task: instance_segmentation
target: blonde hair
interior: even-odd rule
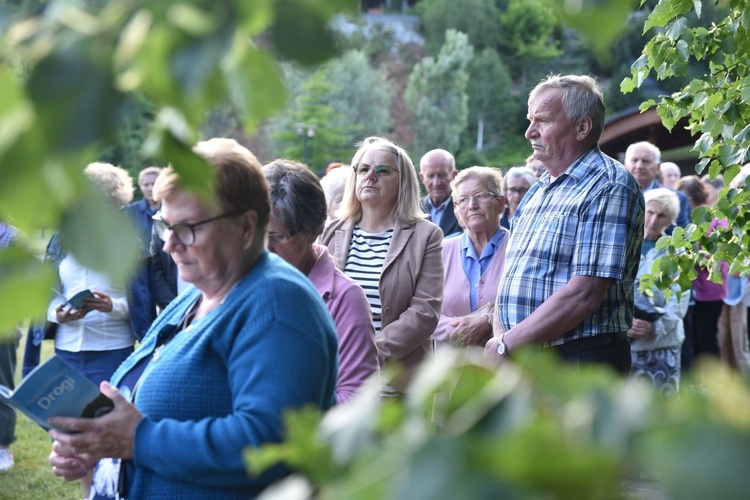
[[[419,183],[417,174],[413,163],[405,150],[391,141],[382,137],[372,136],[357,144],[358,148],[351,161],[352,166],[357,165],[366,152],[372,150],[386,151],[394,155],[399,173],[399,191],[394,209],[397,220],[407,224],[412,224],[425,219],[426,215],[421,209],[420,204]],[[357,175],[351,175],[347,182],[341,204],[336,213],[337,217],[344,220],[359,220],[362,216],[362,205],[356,197],[356,189]]]
[[[99,188],[106,198],[115,204],[117,208],[121,208],[132,201],[134,192],[133,180],[126,170],[108,163],[100,162],[94,162],[86,166],[83,172],[86,177],[95,185]]]

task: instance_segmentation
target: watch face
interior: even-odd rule
[[[504,356],[506,352],[506,347],[501,337],[498,339],[497,348],[497,353],[501,355],[502,356]]]

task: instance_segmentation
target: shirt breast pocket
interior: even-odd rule
[[[536,228],[534,240],[530,246],[532,250],[532,257],[546,262],[570,262],[572,258],[578,225],[578,217],[572,214],[562,213],[552,213],[535,216],[535,224]]]

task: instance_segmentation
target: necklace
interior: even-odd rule
[[[193,320],[202,301],[202,296],[199,296],[192,306],[188,309],[175,328],[172,334],[166,337],[162,343],[154,349],[152,357],[152,362],[158,362],[161,357],[162,351],[167,344],[178,334],[183,331],[188,332],[192,330],[194,325]],[[233,290],[237,287],[241,280],[234,283],[234,284],[222,298],[219,303],[219,306],[223,305],[226,300]]]
[[[241,280],[236,281],[233,285],[229,290],[223,297],[220,301],[219,304],[219,305],[223,305],[227,298],[236,287],[237,287]]]

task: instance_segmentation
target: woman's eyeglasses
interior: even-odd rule
[[[378,177],[382,177],[390,175],[392,173],[397,171],[396,169],[387,165],[374,165],[374,166],[363,163],[357,164],[352,166],[355,173],[359,176],[364,176],[368,175],[371,171]]]
[[[239,215],[250,209],[243,210],[227,213],[194,223],[178,223],[171,225],[159,217],[156,216],[152,217],[154,229],[159,238],[165,242],[172,233],[180,243],[185,246],[192,246],[195,242],[195,228],[202,225],[221,219]]]
[[[485,202],[492,198],[499,198],[495,193],[487,191],[483,191],[470,195],[464,195],[459,197],[455,199],[455,205],[462,208],[466,206],[473,200],[478,204]]]
[[[269,242],[276,244],[282,244],[288,241],[293,235],[286,233],[269,232],[268,234]]]

